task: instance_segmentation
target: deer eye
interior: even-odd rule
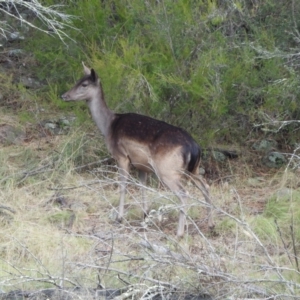
[[[86,82],[84,82],[80,85],[83,87],[87,87],[88,85],[88,83]]]

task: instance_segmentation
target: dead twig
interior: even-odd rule
[[[286,244],[282,236],[282,233],[278,224],[277,220],[275,218],[274,223],[275,221],[277,231],[280,237],[281,241],[283,245],[289,260],[292,266],[293,264],[292,265],[292,260],[291,258]]]
[[[16,213],[16,211],[9,207],[8,206],[0,205],[0,211],[2,209],[3,210],[7,210],[14,214]]]
[[[292,223],[290,226],[290,227],[292,239],[293,250],[294,254],[295,261],[298,272],[300,272],[299,267],[298,258],[296,246],[295,239],[294,227]]]

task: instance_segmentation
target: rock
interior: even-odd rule
[[[62,118],[58,120],[58,123],[61,128],[65,128],[70,126],[71,125],[71,121],[73,121],[66,118]]]
[[[53,130],[57,128],[59,126],[55,123],[48,122],[44,124],[44,126],[46,129]]]
[[[25,52],[21,49],[13,49],[8,51],[8,56],[11,57],[22,57],[20,56],[24,55]]]
[[[18,128],[7,124],[0,124],[0,143],[3,144],[7,145],[16,144],[22,143],[25,139],[26,135],[25,132]]]
[[[19,81],[24,87],[29,88],[39,88],[41,87],[41,83],[37,80],[33,78],[25,76],[21,76]]]
[[[254,143],[252,147],[254,150],[262,152],[267,152],[273,150],[271,149],[276,149],[277,145],[277,142],[273,140],[270,140],[264,139],[259,142]]]
[[[204,175],[206,172],[204,168],[202,167],[199,168],[199,173],[200,175]]]
[[[287,163],[287,159],[286,158],[282,153],[274,151],[272,151],[265,155],[262,159],[263,164],[271,168],[279,168],[286,164]]]
[[[212,150],[212,155],[215,160],[219,162],[224,162],[226,159],[226,155],[223,153],[219,151],[214,150],[213,152]]]
[[[72,123],[75,119],[75,117],[65,117],[57,120],[44,120],[39,124],[42,126],[46,129],[52,132],[52,134],[56,135],[65,134],[69,129]]]
[[[21,35],[20,32],[19,32],[15,31],[17,32],[12,32],[8,35],[7,39],[10,43],[11,42],[17,41],[24,40],[24,36]]]
[[[44,121],[40,124],[46,129],[49,130],[52,134],[57,135],[59,135],[63,133],[62,130],[62,128],[60,128],[58,123],[55,121]]]

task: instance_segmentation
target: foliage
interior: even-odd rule
[[[291,118],[300,117],[300,111],[296,100],[299,95],[297,67],[293,60],[292,47],[298,46],[297,34],[298,10],[299,3],[285,4],[282,11],[282,1],[229,1],[207,1],[193,2],[182,0],[174,1],[166,0],[158,2],[137,0],[117,1],[99,1],[94,0],[86,2],[76,1],[65,1],[66,13],[80,17],[74,20],[74,26],[80,30],[67,32],[76,43],[69,41],[67,46],[46,36],[42,36],[30,42],[29,48],[34,47],[36,56],[40,63],[37,73],[41,78],[45,78],[61,92],[82,74],[80,61],[83,60],[98,71],[103,82],[107,100],[112,108],[118,111],[135,111],[156,117],[184,127],[205,142],[216,140],[224,142],[236,141],[243,142],[254,122],[260,122],[260,112]],[[48,1],[50,5],[57,1]]]

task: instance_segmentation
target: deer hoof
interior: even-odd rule
[[[208,227],[212,232],[215,228],[215,223],[210,223],[209,225],[208,223]]]
[[[117,223],[121,223],[123,218],[119,216],[118,212],[114,211],[110,214],[110,219]]]

